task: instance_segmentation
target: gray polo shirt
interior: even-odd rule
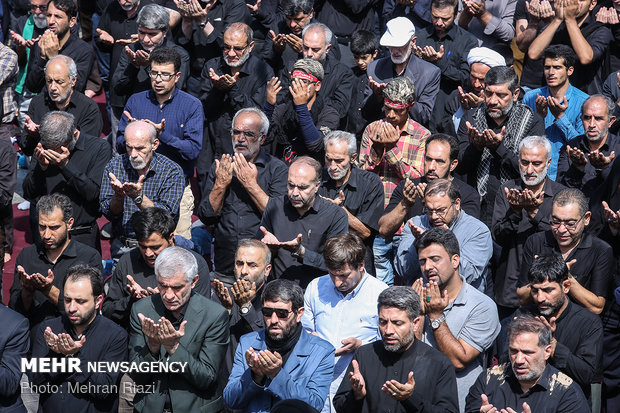
[[[464,411],[466,397],[470,389],[483,369],[483,352],[491,346],[501,329],[496,306],[490,298],[467,283],[463,276],[459,276],[463,282],[462,287],[454,301],[445,308],[443,312],[446,318],[446,323],[452,334],[457,339],[462,339],[482,354],[474,360],[463,370],[456,372],[460,412]],[[422,341],[439,350],[437,343],[428,318],[426,317]]]

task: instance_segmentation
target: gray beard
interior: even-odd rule
[[[491,113],[487,112],[489,116],[490,117],[494,119],[500,118],[506,116],[512,109],[514,103],[515,102],[511,100],[508,106],[507,106],[499,111],[501,112],[495,113]]]

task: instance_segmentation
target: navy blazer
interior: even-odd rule
[[[21,358],[26,356],[29,349],[30,342],[29,331],[29,324],[27,319],[18,313],[0,304],[0,320],[2,324],[2,329],[0,329],[0,413],[17,413],[26,412],[20,396],[21,392],[20,385],[21,375]]]

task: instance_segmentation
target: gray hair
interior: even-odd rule
[[[384,97],[392,101],[405,104],[411,104],[415,102],[416,94],[415,86],[411,80],[404,76],[400,76],[389,81],[383,92]]]
[[[68,66],[69,76],[70,80],[76,79],[78,74],[76,64],[72,58],[64,55],[58,55],[48,60],[45,66],[45,73],[49,65],[56,61],[60,61]]]
[[[245,34],[247,40],[246,45],[249,45],[253,40],[253,32],[251,28],[246,23],[240,22],[235,22],[228,25],[225,30],[224,33],[228,31],[235,32],[241,32]]]
[[[332,40],[333,34],[333,33],[329,28],[329,27],[324,24],[320,23],[311,23],[304,28],[302,32],[302,38],[305,36],[306,32],[310,31],[319,30],[319,29],[323,30],[325,37],[325,44],[326,46],[330,44]]]
[[[169,26],[169,12],[162,6],[155,4],[148,4],[141,9],[138,15],[136,22],[137,26],[151,30],[166,30]]]
[[[51,215],[54,211],[57,208],[61,210],[63,217],[63,222],[67,223],[73,216],[73,210],[72,205],[70,200],[65,194],[54,193],[50,195],[45,195],[40,198],[36,205],[37,215]]]
[[[247,107],[249,108],[244,108],[237,111],[232,120],[231,127],[231,135],[232,133],[232,128],[234,128],[235,122],[238,116],[242,114],[252,113],[258,115],[261,120],[260,133],[265,136],[268,132],[270,124],[269,120],[263,111],[257,108],[253,107]]]
[[[382,291],[378,298],[378,307],[379,311],[383,307],[397,308],[398,309],[406,312],[411,322],[420,315],[420,298],[416,292],[411,287],[403,286],[392,286]]]
[[[544,147],[546,154],[546,158],[548,161],[551,157],[552,148],[550,143],[548,139],[544,136],[539,136],[531,135],[533,136],[528,136],[521,140],[519,144],[519,154],[523,148],[530,149],[537,147]]]
[[[351,133],[339,130],[335,130],[328,133],[324,138],[324,145],[326,149],[328,144],[332,141],[337,142],[344,142],[347,144],[349,157],[357,153],[357,141],[355,136]]]
[[[44,114],[39,130],[41,145],[47,149],[62,146],[67,146],[69,150],[73,150],[74,137],[74,133],[76,129],[74,115],[70,113],[62,111],[54,111]]]
[[[584,108],[587,103],[594,99],[603,99],[607,108],[607,113],[608,117],[609,117],[613,116],[616,105],[614,101],[608,97],[604,95],[600,94],[596,94],[589,96],[583,103],[581,107],[581,112],[583,113]]]
[[[324,77],[324,69],[322,64],[318,61],[311,58],[304,58],[296,61],[291,70],[300,70],[306,73],[315,77],[320,81],[322,81]]]
[[[545,325],[540,319],[531,315],[520,315],[512,320],[508,326],[508,336],[509,342],[515,337],[524,333],[533,333],[538,335],[538,347],[543,348],[550,344],[552,339],[552,334],[550,328]]]
[[[179,273],[184,274],[186,281],[191,283],[196,275],[198,274],[198,265],[195,257],[190,251],[184,248],[175,246],[167,247],[156,257],[154,269],[157,278],[161,278],[168,279]]]
[[[138,129],[138,128],[142,129],[146,128],[148,130],[149,138],[151,145],[157,137],[157,131],[155,127],[151,124],[147,122],[140,120],[135,120],[128,123],[126,127],[124,133],[126,137],[134,129]]]
[[[243,239],[238,242],[237,251],[238,251],[242,248],[255,248],[263,251],[265,258],[265,268],[271,261],[271,251],[268,246],[261,241],[256,239]]]

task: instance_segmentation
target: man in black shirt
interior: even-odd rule
[[[578,413],[589,412],[590,408],[579,386],[569,377],[546,362],[552,354],[552,336],[550,328],[539,319],[531,316],[520,316],[511,322],[508,333],[510,364],[498,365],[480,374],[476,382],[472,387],[466,400],[465,413],[489,412],[498,410],[531,412],[548,411],[567,413]]]
[[[567,186],[580,189],[589,198],[594,195],[599,187],[610,173],[610,166],[615,157],[620,155],[620,137],[609,132],[609,128],[615,121],[614,111],[616,104],[608,97],[601,95],[595,95],[589,97],[582,105],[581,116],[585,134],[574,138],[565,143],[560,151],[558,166],[558,180]]]
[[[312,23],[305,27],[302,32],[303,40],[303,58],[311,58],[318,61],[323,65],[324,71],[324,77],[322,87],[322,93],[328,103],[336,109],[341,119],[346,117],[349,108],[353,85],[353,74],[350,68],[340,61],[336,55],[331,52],[332,46],[331,41],[333,34],[331,30],[325,25],[321,23]]]
[[[458,142],[454,137],[444,134],[433,134],[426,139],[424,159],[424,177],[402,180],[391,195],[389,203],[379,221],[379,232],[381,236],[387,238],[395,234],[402,225],[412,217],[422,215],[424,211],[423,196],[427,184],[436,179],[447,179],[453,181],[458,188],[461,195],[461,208],[469,215],[479,219],[480,213],[480,197],[475,189],[461,180],[452,176],[452,172],[457,167],[459,150]]]
[[[199,174],[210,166],[213,159],[233,152],[229,131],[231,130],[233,116],[241,109],[249,107],[263,107],[267,81],[273,77],[273,69],[262,60],[251,54],[254,47],[253,33],[250,27],[245,23],[237,22],[228,27],[224,33],[222,56],[211,59],[204,65],[201,76],[201,93],[200,100],[203,102],[207,124],[203,140],[203,144],[199,161],[200,167]]]
[[[522,261],[523,246],[531,234],[551,229],[549,223],[554,195],[566,187],[550,179],[547,174],[551,161],[551,143],[543,136],[528,136],[521,141],[519,147],[519,158],[520,178],[508,181],[501,187],[496,196],[491,230],[494,241],[501,247],[501,255],[494,262],[494,283],[495,299],[500,311],[500,319],[514,312],[519,305],[516,288]]]
[[[239,243],[235,256],[234,268],[235,282],[229,290],[222,282],[216,278],[213,282],[215,297],[227,309],[230,316],[229,322],[230,328],[230,341],[221,373],[222,383],[225,386],[233,366],[235,352],[241,338],[245,334],[265,328],[264,319],[261,312],[263,304],[263,288],[271,270],[271,253],[268,247],[260,241],[253,239],[243,239]]]
[[[571,287],[568,269],[563,259],[559,256],[552,255],[538,257],[532,264],[528,273],[528,278],[531,288],[530,295],[534,305],[520,308],[514,315],[530,314],[537,317],[550,328],[553,336],[551,343],[551,351],[549,363],[570,377],[579,385],[586,396],[590,394],[591,384],[600,383],[602,378],[603,326],[600,318],[584,308],[573,303],[567,295]],[[506,332],[502,331],[498,339],[500,357],[507,356]]]
[[[78,75],[75,63],[69,56],[59,55],[49,60],[45,66],[45,78],[47,87],[45,91],[32,98],[27,112],[25,129],[27,133],[21,147],[26,155],[32,155],[39,140],[39,133],[40,125],[45,114],[52,111],[65,111],[74,115],[76,127],[82,133],[93,136],[98,138],[102,132],[103,122],[100,110],[97,104],[82,93],[74,89]]]
[[[365,260],[366,271],[371,275],[375,276],[373,249],[374,239],[378,229],[378,220],[383,210],[384,195],[382,182],[377,174],[354,167],[357,156],[357,144],[355,135],[341,131],[332,131],[325,138],[325,161],[327,172],[317,194],[339,206],[347,213],[349,230],[355,232],[363,241],[366,249]]]
[[[40,196],[55,193],[60,193],[68,196],[72,203],[75,221],[71,233],[75,239],[98,250],[101,249],[99,238],[99,228],[96,221],[100,215],[99,206],[99,195],[104,169],[111,156],[111,148],[105,140],[83,133],[76,128],[75,117],[70,113],[62,111],[54,111],[44,115],[39,132],[41,140],[34,149],[34,156],[38,162],[23,181],[24,197],[34,203]],[[31,210],[31,224],[36,225],[36,216]],[[37,242],[36,226],[32,230]]]
[[[205,225],[215,225],[214,258],[216,277],[229,287],[235,282],[234,271],[234,253],[239,240],[254,237],[258,231],[261,218],[270,198],[281,198],[286,192],[287,167],[283,162],[268,154],[261,146],[265,139],[269,126],[269,122],[264,113],[255,108],[246,108],[236,112],[232,122],[232,141],[234,155],[225,154],[211,165],[202,191],[204,195],[197,214]]]
[[[76,23],[78,9],[74,0],[51,0],[47,6],[47,15],[48,29],[32,47],[30,52],[27,75],[25,85],[28,90],[34,93],[38,93],[43,89],[45,82],[43,72],[47,61],[58,54],[62,54],[71,57],[77,66],[77,77],[75,89],[83,93],[94,62],[94,54],[91,47],[78,37],[78,33],[72,33],[71,29]]]
[[[129,329],[129,318],[132,306],[135,302],[150,295],[158,293],[154,267],[157,256],[168,247],[175,246],[175,237],[173,232],[176,225],[171,215],[162,208],[153,207],[137,212],[132,219],[132,224],[136,233],[137,247],[122,255],[116,265],[109,283],[109,289],[104,300],[102,310],[103,315],[111,319],[126,329]],[[208,266],[204,259],[197,253],[188,249],[196,259],[198,267],[199,280],[192,290],[208,298],[211,296],[210,279]]]
[[[570,188],[563,190],[556,194],[553,201],[550,223],[551,230],[534,234],[528,238],[523,249],[523,253],[517,292],[521,304],[526,304],[530,295],[530,287],[527,275],[535,256],[548,255],[561,255],[569,267],[570,275],[570,289],[569,296],[575,302],[596,314],[600,314],[603,310],[606,300],[610,298],[614,287],[613,271],[614,259],[611,247],[605,242],[591,234],[585,232],[585,227],[589,224],[591,215],[585,196],[579,190]]]
[[[322,253],[326,239],[334,235],[347,232],[348,228],[347,214],[339,207],[317,195],[321,180],[322,167],[319,162],[305,155],[296,159],[291,165],[288,172],[288,195],[270,199],[264,212],[260,225],[260,230],[256,236],[271,248],[274,252],[273,268],[274,278],[286,278],[296,280],[304,289],[312,279],[325,274],[327,270]]]
[[[65,313],[61,316],[45,322],[36,329],[32,347],[32,359],[42,357],[51,358],[58,362],[68,357],[79,360],[80,372],[61,372],[54,369],[50,372],[34,372],[30,374],[32,384],[41,388],[47,388],[51,385],[58,386],[58,391],[40,392],[40,408],[44,411],[70,411],[94,413],[115,411],[118,404],[118,379],[120,375],[119,371],[92,372],[86,363],[99,362],[122,362],[127,360],[127,333],[113,322],[99,314],[98,309],[103,300],[103,276],[99,269],[81,263],[68,269],[63,285],[64,289],[63,302]]]
[[[395,286],[382,291],[378,298],[379,328],[382,340],[364,345],[357,350],[342,382],[333,400],[333,405],[338,413],[353,412],[369,413],[388,410],[395,413],[419,411],[459,412],[456,381],[454,368],[446,356],[419,340],[421,332],[420,299],[417,293],[409,287]]]
[[[96,250],[70,238],[69,233],[74,221],[71,203],[67,196],[58,194],[42,196],[37,205],[37,209],[39,225],[38,230],[42,241],[40,245],[34,244],[22,249],[16,260],[15,275],[10,297],[9,306],[29,319],[31,327],[46,319],[59,316],[64,310],[62,299],[62,291],[63,281],[68,268],[78,263],[84,263],[97,268],[102,272],[101,256]]]
[[[490,68],[485,77],[485,87],[484,104],[467,111],[461,120],[458,131],[458,137],[460,144],[459,164],[456,172],[461,175],[467,175],[467,182],[478,190],[481,197],[481,218],[490,228],[495,196],[500,186],[508,180],[518,178],[519,172],[518,145],[520,141],[527,136],[535,135],[542,136],[545,132],[543,118],[528,107],[517,102],[519,93],[517,76],[513,68],[502,66]]]

